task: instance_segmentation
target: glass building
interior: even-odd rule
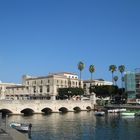
[[[135,69],[135,71],[134,72],[130,72],[129,70],[129,72],[125,72],[124,78],[125,84],[125,90],[128,96],[128,101],[132,101],[136,99],[136,94],[139,93],[140,93],[140,69]]]
[[[135,78],[136,88],[136,92],[139,93],[140,93],[140,68],[136,68],[138,69],[135,69]]]

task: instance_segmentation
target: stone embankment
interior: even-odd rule
[[[111,105],[107,105],[104,107],[108,109],[113,108],[111,109],[116,108],[122,108],[131,109],[140,110],[140,105],[136,105],[126,104],[113,104]]]

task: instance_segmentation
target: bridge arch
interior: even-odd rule
[[[73,108],[74,112],[80,112],[81,110],[81,108],[77,106]]]
[[[46,114],[48,114],[52,113],[53,110],[50,108],[47,107],[43,109],[40,111]]]
[[[68,111],[69,110],[65,107],[61,107],[60,109],[59,107],[59,111],[62,113],[67,113]]]
[[[89,106],[86,107],[87,111],[91,111],[91,107]]]
[[[34,112],[35,111],[29,108],[24,108],[26,109],[21,110],[21,114],[22,113],[25,115],[32,115]]]
[[[0,113],[2,113],[2,115],[11,114],[13,112],[8,109],[0,109]]]

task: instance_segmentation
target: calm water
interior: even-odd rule
[[[112,114],[100,117],[98,116],[94,116],[94,112],[85,112],[75,113],[71,112],[66,114],[53,113],[50,115],[36,115],[25,117],[27,116],[10,116],[8,119],[8,124],[12,121],[14,121],[32,123],[33,127],[32,128],[32,140],[106,140],[135,140],[139,140],[140,138],[140,117],[132,118],[123,118],[117,114],[115,115]]]

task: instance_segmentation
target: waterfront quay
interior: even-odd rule
[[[0,129],[0,140],[29,140],[29,138],[25,135],[21,133],[14,129],[10,128],[6,131],[2,129]]]
[[[8,121],[8,115],[6,115],[3,119],[2,117],[2,113],[0,113],[0,140],[29,140],[29,138],[28,138],[30,135],[27,136],[22,133],[21,133],[18,131],[10,127]]]
[[[140,105],[139,104],[135,105],[129,104],[112,104],[104,106],[104,108],[109,109],[122,108],[130,109],[135,110],[140,110]]]

